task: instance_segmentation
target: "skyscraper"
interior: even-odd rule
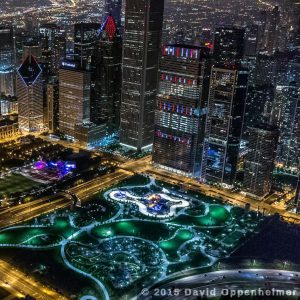
[[[220,27],[215,30],[214,47],[214,58],[217,63],[222,63],[233,64],[240,61],[243,57],[245,44],[245,30],[240,28],[232,27]]]
[[[62,63],[59,73],[59,131],[64,134],[67,139],[78,142],[83,146],[87,148],[97,146],[106,133],[106,124],[100,124],[99,126],[91,122],[91,72],[81,67],[79,61],[65,60]]]
[[[281,112],[279,121],[280,127],[280,139],[278,151],[277,162],[281,164],[285,168],[293,170],[298,170],[300,161],[299,162],[300,152],[300,88],[294,81],[290,85],[282,89],[281,94],[281,102],[282,100],[281,108],[282,112]]]
[[[200,162],[202,154],[204,130],[206,113],[206,104],[207,95],[204,84],[207,69],[209,53],[210,49],[183,45],[168,45],[163,47],[163,53],[160,62],[158,94],[156,106],[155,129],[153,152],[153,162],[167,169],[190,176],[199,176],[200,168]]]
[[[59,74],[59,131],[71,138],[75,138],[75,127],[77,124],[88,123],[90,120],[90,104],[91,82],[91,74],[80,67],[78,62],[64,60],[62,64]]]
[[[246,57],[255,57],[258,51],[258,45],[259,29],[258,25],[250,25],[252,26],[247,26],[245,32],[245,48],[244,53]]]
[[[116,23],[117,27],[120,27],[121,25],[122,4],[122,0],[105,0],[105,7],[106,15],[112,15]]]
[[[204,149],[201,176],[202,180],[210,182],[216,182],[222,184],[232,184],[235,178],[238,160],[240,142],[243,124],[245,104],[247,93],[247,86],[248,72],[236,66],[230,68],[213,66],[211,74],[210,90],[208,104],[208,111],[206,123]]]
[[[123,70],[121,112],[120,141],[122,145],[139,151],[151,147],[153,143],[155,102],[157,90],[157,84],[158,64],[160,52],[163,20],[164,4],[164,0],[126,0],[126,15],[125,34],[123,46]]]
[[[97,40],[98,34],[100,28],[100,24],[96,23],[81,23],[75,24],[74,31],[74,52],[76,59],[80,61],[81,68],[86,68],[90,66],[93,53],[94,53]]]
[[[122,81],[122,39],[118,32],[115,22],[112,16],[110,14],[103,23],[99,33],[99,39],[95,47],[95,51],[92,60],[92,86],[93,84],[91,103],[91,121],[96,124],[106,124],[108,133],[112,133],[119,130],[120,118],[121,91]]]
[[[254,197],[260,199],[270,193],[272,184],[272,174],[274,166],[279,133],[277,128],[269,125],[259,125],[257,126],[248,128],[248,150],[245,157],[244,168],[244,177],[243,188],[245,192]]]
[[[17,71],[18,74],[17,79],[17,90],[19,118],[19,126],[21,130],[29,132],[39,131],[44,128],[43,119],[43,93],[42,74],[42,70],[36,60],[32,55],[28,55],[27,57]]]
[[[59,126],[59,85],[58,81],[56,77],[52,77],[49,81],[46,86],[46,97],[47,101],[46,116],[46,125],[48,128],[50,132],[55,132],[58,130]]]
[[[49,70],[48,71],[50,76],[56,75],[59,69],[60,63],[65,57],[66,47],[66,35],[64,30],[58,26],[54,24],[45,24],[40,26],[39,31],[40,41],[42,49],[44,53],[48,53],[47,58],[48,58],[47,65]]]
[[[272,11],[268,12],[265,36],[265,48],[268,53],[271,54],[277,49],[279,40],[279,32],[280,18],[280,14],[279,7],[275,6]]]
[[[0,93],[13,96],[15,95],[14,75],[15,73],[15,55],[14,38],[13,29],[9,27],[0,27],[0,42],[1,40],[0,47]]]

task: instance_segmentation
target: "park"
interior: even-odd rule
[[[142,287],[149,287],[172,276],[193,270],[201,273],[206,268],[215,264],[221,259],[226,258],[258,230],[263,217],[254,212],[250,212],[240,208],[221,203],[216,200],[194,192],[183,191],[178,187],[144,176],[136,175],[98,194],[80,208],[79,207],[56,211],[39,217],[24,224],[0,230],[0,248],[18,251],[20,257],[26,257],[25,265],[30,269],[33,263],[29,253],[49,253],[43,263],[46,269],[48,264],[54,264],[56,270],[68,271],[89,284],[76,286],[74,290],[65,292],[78,294],[78,299],[120,299],[127,296],[135,296]],[[60,281],[59,273],[56,281]],[[52,283],[59,286],[59,282]]]

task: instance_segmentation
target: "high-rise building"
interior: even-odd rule
[[[92,81],[93,85],[91,103],[91,121],[96,124],[106,124],[108,134],[112,133],[119,130],[120,120],[121,89],[122,85],[122,39],[118,32],[113,16],[109,15],[104,22],[99,33],[99,39],[97,43],[95,52],[92,59]]]
[[[244,54],[245,36],[245,30],[243,29],[232,27],[220,27],[215,30],[214,47],[214,58],[216,62],[221,63],[233,64],[238,62],[242,59]]]
[[[279,119],[280,133],[280,138],[277,157],[277,162],[282,165],[282,167],[296,171],[298,170],[300,161],[299,162],[300,152],[300,88],[294,81],[288,86],[281,90],[281,98],[280,98],[282,102],[281,107],[282,113],[281,111]]]
[[[237,66],[229,68],[214,66],[211,73],[210,89],[208,103],[208,111],[206,123],[203,159],[201,169],[201,179],[205,181],[231,185],[235,181],[239,152],[240,142],[242,131],[244,116],[245,105],[247,93],[247,86],[248,72]]]
[[[91,122],[91,107],[90,103],[91,95],[91,72],[81,67],[78,61],[65,60],[62,63],[59,73],[59,131],[65,135],[69,139],[75,141],[88,148],[97,146],[106,133],[106,124],[97,125]]]
[[[275,86],[276,82],[276,61],[273,55],[267,55],[259,54],[256,59],[256,64],[253,76],[253,82],[255,86]]]
[[[57,132],[59,127],[59,83],[56,77],[52,77],[49,81],[46,86],[46,90],[47,106],[46,111],[45,124],[51,133],[52,132]]]
[[[154,132],[154,124],[155,104],[157,89],[158,65],[160,53],[162,29],[163,24],[164,0],[126,0],[126,16],[125,31],[123,47],[123,70],[121,110],[120,143],[124,146],[140,151],[152,147]]]
[[[50,76],[57,75],[60,66],[60,62],[65,58],[66,46],[66,34],[64,30],[58,26],[54,24],[45,24],[40,26],[39,30],[40,42],[44,55],[48,58],[44,60],[46,61],[48,70]]]
[[[32,55],[28,55],[27,57],[17,71],[17,86],[18,108],[18,114],[19,126],[22,131],[31,132],[39,131],[43,130],[44,126],[43,121],[43,91],[42,74],[42,70],[36,60]]]
[[[206,76],[210,49],[183,45],[168,45],[163,47],[163,53],[160,61],[159,82],[156,106],[155,129],[153,151],[153,162],[167,169],[189,176],[199,176],[200,170],[200,162],[202,155],[204,130],[207,105],[208,88],[205,90],[209,83],[205,85]]]
[[[245,34],[245,48],[244,53],[246,57],[255,57],[258,51],[258,44],[259,30],[259,26],[257,25],[253,25],[246,27]]]
[[[248,92],[246,104],[245,117],[244,123],[244,128],[247,129],[247,127],[252,127],[258,124],[265,123],[270,123],[270,119],[272,119],[272,111],[274,103],[274,88],[269,86],[256,86],[254,87],[249,87]],[[277,123],[272,123],[275,124]]]
[[[272,174],[274,166],[279,133],[277,127],[266,125],[260,125],[248,128],[248,150],[245,156],[244,167],[244,173],[243,190],[248,194],[253,197],[260,199],[264,197],[270,193],[272,184]]]
[[[106,15],[112,15],[113,19],[114,19],[117,26],[118,27],[122,26],[121,25],[122,6],[122,0],[105,0],[105,7]]]
[[[280,14],[279,7],[275,6],[272,11],[268,12],[268,13],[265,36],[265,48],[268,53],[271,54],[278,48],[278,44],[280,40],[279,38],[280,18]]]
[[[91,73],[80,67],[80,63],[75,61],[70,61],[64,60],[59,73],[59,131],[71,138],[75,138],[75,126],[78,124],[86,123],[90,122],[90,105],[91,83]]]
[[[74,33],[74,52],[76,59],[80,61],[81,68],[87,68],[91,65],[92,56],[95,50],[95,46],[97,41],[99,29],[100,29],[100,24],[96,23],[81,23],[75,24]]]
[[[0,42],[1,40],[0,47],[0,93],[13,96],[15,95],[14,74],[15,76],[15,53],[14,38],[13,29],[9,27],[0,27]]]

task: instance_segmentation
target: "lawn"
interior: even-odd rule
[[[0,180],[0,196],[8,195],[19,192],[23,192],[31,190],[33,188],[38,187],[42,184],[33,181],[19,174],[13,174],[1,179]]]

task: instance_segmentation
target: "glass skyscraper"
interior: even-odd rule
[[[110,14],[105,20],[101,27],[99,34],[99,39],[96,45],[94,54],[92,60],[92,87],[91,104],[91,121],[96,124],[105,124],[107,127],[107,131],[109,134],[118,131],[120,122],[120,109],[121,97],[122,75],[122,39],[117,29],[115,21],[113,17]]]
[[[123,146],[140,151],[151,147],[153,143],[155,104],[157,89],[157,82],[158,64],[160,52],[163,20],[164,4],[164,0],[126,0],[126,16],[125,31],[123,47],[123,70],[121,112],[120,141]]]
[[[206,104],[207,94],[204,86],[205,76],[208,64],[207,60],[210,49],[183,45],[168,45],[163,48],[163,53],[160,62],[159,79],[159,83],[156,107],[155,128],[153,152],[153,162],[167,169],[189,176],[195,176],[199,175],[201,154],[203,145],[203,140],[206,111]]]
[[[279,134],[277,127],[266,125],[258,125],[257,127],[248,127],[248,150],[245,156],[244,169],[244,175],[243,190],[253,197],[260,199],[269,194],[271,190],[272,182],[272,174],[274,167],[277,146]]]
[[[208,104],[208,112],[205,131],[204,151],[201,174],[201,179],[205,181],[231,185],[235,179],[237,167],[240,143],[244,117],[245,104],[247,93],[247,88],[248,72],[238,67],[223,67],[213,66],[211,74],[210,90]]]
[[[42,70],[36,60],[32,55],[28,55],[27,57],[17,71],[18,74],[17,79],[17,86],[18,108],[19,115],[18,116],[20,129],[27,132],[34,132],[43,130],[44,126],[43,113],[43,91],[42,74]]]

